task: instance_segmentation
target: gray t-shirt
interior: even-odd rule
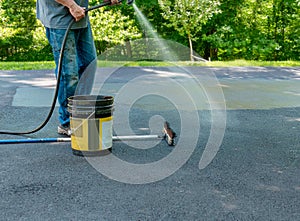
[[[66,29],[70,23],[73,18],[71,14],[70,13],[68,8],[58,3],[54,0],[37,0],[36,5],[36,15],[37,17],[42,23],[45,27],[59,29]],[[84,28],[87,27],[88,16],[84,16],[86,17],[77,22],[73,24],[72,29]],[[88,8],[88,0],[75,0],[76,3],[82,7]]]

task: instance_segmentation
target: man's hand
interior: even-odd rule
[[[117,0],[111,0],[111,3],[112,5],[119,4],[119,1]]]
[[[104,0],[104,2],[111,2],[111,5],[120,4],[118,0]]]
[[[85,17],[85,8],[84,8],[80,6],[73,0],[54,0],[57,2],[67,7],[67,9],[68,7],[71,14],[74,18],[77,22],[78,21]]]
[[[69,10],[72,16],[75,18],[76,22],[80,20],[85,17],[85,8],[81,7],[74,2],[74,4],[72,4],[69,8]]]

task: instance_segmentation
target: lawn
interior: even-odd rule
[[[97,65],[103,67],[126,66],[170,66],[175,64],[181,66],[201,66],[222,67],[245,66],[259,66],[264,67],[262,66],[283,67],[293,67],[295,66],[300,67],[300,61],[252,61],[240,60],[228,61],[220,62],[222,61],[202,62],[189,62],[183,61],[177,62],[171,63],[173,62],[166,62],[164,61],[160,62],[154,61],[156,62],[148,61],[128,61],[124,62],[120,61],[103,61],[99,60]],[[52,61],[30,62],[8,62],[2,61],[0,64],[0,70],[34,70],[51,69],[55,69],[55,63]]]

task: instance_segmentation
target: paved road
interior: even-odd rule
[[[0,201],[1,220],[254,220],[300,220],[300,138],[299,134],[300,114],[299,98],[300,92],[300,68],[261,68],[257,67],[229,68],[124,68],[116,69],[105,68],[100,70],[95,81],[94,91],[114,95],[116,99],[114,127],[116,133],[160,133],[162,118],[169,120],[178,134],[176,147],[169,147],[163,142],[152,141],[123,143],[117,141],[113,146],[113,154],[100,158],[89,159],[72,155],[70,143],[57,143],[1,145],[0,166]],[[55,83],[52,70],[40,71],[0,71],[0,128],[4,130],[25,130],[34,128],[44,119],[49,108]],[[56,137],[57,110],[47,126],[36,134],[25,136],[0,135],[0,140],[23,138]],[[222,143],[209,165],[199,170],[199,162],[208,148],[208,144],[217,145],[217,141],[222,138]],[[112,156],[116,157],[122,161],[116,161]],[[161,166],[157,162],[167,162]],[[130,124],[130,128],[126,125],[127,120]]]

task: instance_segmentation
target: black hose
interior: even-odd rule
[[[42,129],[49,121],[52,115],[55,108],[57,99],[58,93],[61,77],[62,64],[63,56],[67,39],[69,32],[71,28],[75,21],[74,19],[73,19],[68,26],[65,33],[63,40],[59,58],[58,65],[57,80],[56,87],[52,103],[50,110],[47,117],[41,125],[34,129],[29,131],[20,132],[8,131],[0,131],[0,134],[21,135],[25,135],[34,133]],[[85,10],[87,14],[87,12],[92,10],[97,9],[104,6],[110,5],[112,3],[109,1],[89,8]],[[128,1],[128,3],[130,4],[133,2],[129,0]]]

